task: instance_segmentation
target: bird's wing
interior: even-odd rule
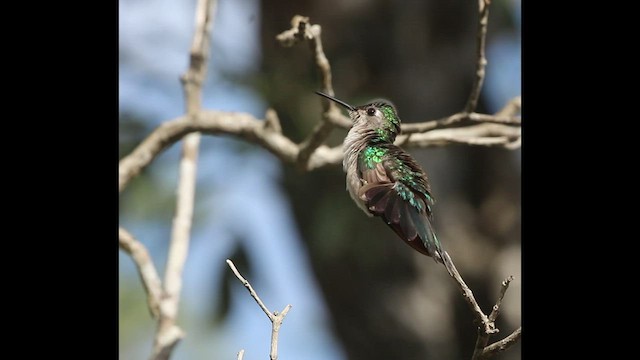
[[[408,244],[418,251],[439,260],[442,249],[431,224],[433,199],[431,195],[428,181],[424,172],[411,156],[395,145],[386,145],[383,155],[375,159],[380,161],[359,161],[358,169],[365,185],[361,187],[358,194],[372,214],[381,218]]]

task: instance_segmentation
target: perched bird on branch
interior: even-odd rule
[[[375,100],[362,106],[353,106],[332,96],[320,92],[316,93],[345,107],[348,111],[353,124],[344,141],[344,154],[343,167],[346,174],[347,189],[355,203],[369,216],[381,217],[388,226],[407,244],[419,252],[445,265],[451,274],[449,259],[445,254],[432,226],[432,206],[434,202],[426,173],[408,153],[394,144],[394,140],[401,130],[401,121],[393,104],[386,100]]]

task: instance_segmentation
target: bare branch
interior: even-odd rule
[[[515,125],[521,125],[521,120],[520,116],[516,116],[520,109],[520,97],[518,96],[509,101],[504,108],[494,115],[473,112],[469,113],[462,111],[449,116],[434,120],[430,120],[419,122],[415,122],[403,123],[402,128],[402,134],[420,133],[443,128],[448,128],[458,124],[463,121],[468,120],[480,123],[493,123]],[[330,122],[339,127],[345,129],[349,129],[352,124],[348,116],[343,115],[339,110],[336,112],[331,112],[327,115]]]
[[[272,132],[281,133],[282,131],[281,124],[278,116],[276,111],[270,108],[266,110],[264,126],[265,130],[274,131]]]
[[[292,162],[296,159],[298,151],[297,145],[280,133],[272,130],[262,121],[255,118],[251,114],[214,111],[202,111],[196,116],[191,118],[184,116],[164,122],[157,128],[139,145],[127,156],[121,159],[119,165],[119,187],[121,191],[125,188],[129,181],[134,177],[164,150],[179,140],[187,134],[196,131],[215,135],[220,134],[228,134],[235,135],[250,142],[258,144],[287,162]]]
[[[159,306],[162,295],[162,289],[161,282],[156,269],[150,256],[145,246],[137,240],[126,230],[121,227],[119,229],[119,247],[130,255],[136,265],[145,290],[147,294],[147,300],[149,308],[153,318],[157,318],[160,311]]]
[[[520,112],[521,110],[521,96],[517,96],[513,98],[501,109],[501,110],[496,113],[496,116],[512,116]]]
[[[231,260],[227,259],[226,262],[236,276],[249,292],[252,297],[267,316],[272,323],[272,332],[270,352],[270,360],[276,360],[278,356],[278,351],[277,350],[279,330],[285,317],[293,305],[287,305],[280,313],[276,312],[271,313],[264,304],[248,281],[241,275]]]
[[[465,112],[470,113],[476,109],[484,80],[487,61],[485,54],[486,40],[488,20],[490,0],[478,0],[479,8],[479,16],[477,40],[477,52],[476,75],[469,98],[465,107]]]
[[[175,325],[179,307],[180,296],[182,285],[182,275],[188,252],[194,205],[197,163],[200,133],[191,133],[184,138],[177,193],[177,203],[164,280],[164,295],[160,304],[160,314],[151,359],[155,360],[168,359],[173,349],[177,343],[184,335],[180,329]],[[208,55],[210,29],[212,25],[213,12],[216,4],[216,0],[198,0],[195,19],[196,26],[190,51],[190,61],[188,69],[181,79],[184,88],[186,113],[189,118],[195,117],[201,111],[202,85],[205,78]]]
[[[432,147],[443,146],[453,144],[463,144],[485,146],[505,146],[519,139],[521,135],[521,128],[498,124],[482,123],[464,127],[439,129],[423,133],[403,135],[398,136],[395,143],[401,146],[412,147]]]
[[[492,311],[488,317],[488,322],[494,323],[499,315],[500,309],[501,304],[510,283],[514,278],[513,276],[510,276],[504,280],[501,285],[501,289],[496,304],[493,306]],[[484,350],[487,345],[489,338],[491,334],[486,332],[481,331],[481,329],[478,329],[478,335],[476,341],[474,353],[472,359],[482,359],[485,355]]]
[[[274,321],[275,316],[271,313],[259,297],[253,288],[250,284],[239,272],[231,260],[227,259],[226,262],[233,272],[234,274],[246,288],[262,310],[266,314],[270,321]]]
[[[446,128],[459,123],[465,120],[469,120],[481,123],[495,123],[502,124],[521,125],[521,118],[516,116],[498,115],[499,114],[494,115],[475,113],[470,113],[460,112],[450,116],[436,120],[427,121],[418,123],[410,123],[402,125],[402,133],[404,134],[421,133],[437,129]]]
[[[124,190],[129,181],[154,160],[162,152],[187,134],[196,131],[213,135],[226,134],[233,135],[263,147],[286,163],[296,163],[300,147],[279,131],[266,124],[264,120],[258,119],[250,114],[205,110],[191,118],[184,116],[164,122],[157,128],[137,147],[131,153],[120,160],[119,173],[119,183],[120,191]],[[395,143],[402,146],[419,148],[443,146],[451,144],[465,144],[487,146],[510,146],[520,137],[520,127],[516,127],[497,124],[475,124],[467,127],[440,129],[419,134],[399,135]],[[342,145],[334,148],[319,146],[310,157],[307,170],[317,169],[325,166],[339,164],[342,160]],[[482,138],[497,138],[490,141]]]
[[[489,316],[489,320],[491,321],[495,321],[499,315],[501,303],[509,286],[510,282],[514,280],[514,277],[511,275],[504,280],[501,285],[501,291],[500,291],[498,299],[496,303],[493,307],[492,311]]]
[[[497,354],[506,350],[519,341],[521,337],[521,331],[523,330],[519,326],[514,332],[505,338],[490,345],[484,348],[481,359],[486,359]]]
[[[488,316],[482,311],[475,298],[472,292],[463,280],[448,253],[445,250],[442,254],[443,263],[452,277],[456,282],[464,298],[474,314],[476,320],[479,324],[478,330],[478,334],[473,355],[471,360],[479,360],[505,349],[506,347],[501,350],[494,350],[486,353],[485,348],[489,338],[493,334],[500,332],[495,326],[495,321],[499,313],[499,309],[509,284],[513,280],[513,276],[509,276],[502,284],[500,294],[491,314]],[[519,333],[508,337],[508,343],[507,348],[520,339]]]
[[[521,147],[522,138],[518,138],[512,142],[508,144],[505,144],[504,147],[509,150],[515,150]]]
[[[445,266],[456,282],[461,292],[467,303],[473,312],[477,320],[483,328],[483,331],[488,334],[492,334],[498,332],[493,322],[489,321],[488,317],[483,312],[477,302],[472,292],[463,280],[448,253],[445,250],[442,254],[442,256]]]
[[[328,94],[333,95],[331,68],[328,60],[323,50],[321,35],[321,26],[316,24],[310,24],[308,17],[296,15],[291,20],[291,29],[284,31],[275,37],[284,46],[292,46],[301,41],[309,41],[314,52],[316,65],[321,75],[323,91]],[[328,138],[336,123],[344,125],[345,123],[339,110],[334,103],[325,99],[322,101],[323,109],[322,120],[315,127],[311,133],[299,146],[298,158],[297,161],[299,166],[304,169],[308,169],[309,165],[309,160],[314,151]],[[345,124],[350,126],[350,120]]]
[[[275,318],[272,323],[272,334],[270,350],[270,360],[276,360],[278,356],[278,339],[279,331],[285,316],[287,315],[289,311],[292,307],[290,304],[285,306],[281,313],[274,312]]]
[[[311,171],[320,168],[327,166],[334,165],[342,163],[344,155],[343,152],[343,146],[342,144],[331,148],[325,145],[318,147],[310,159],[309,164],[307,170]]]
[[[216,5],[216,0],[198,0],[195,20],[196,26],[190,50],[190,58],[189,67],[187,71],[181,78],[185,95],[187,114],[193,115],[201,109],[202,89],[202,84],[205,78],[208,57],[211,27]]]
[[[277,35],[276,38],[282,46],[286,47],[290,47],[296,44],[301,41],[308,40],[304,38],[307,36],[311,36],[306,30],[307,26],[309,22],[309,18],[304,16],[299,15],[295,15],[291,21],[291,28]]]

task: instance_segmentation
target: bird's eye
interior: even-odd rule
[[[376,109],[373,107],[369,107],[367,110],[367,114],[370,116],[374,116],[376,112]]]

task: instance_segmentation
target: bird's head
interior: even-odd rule
[[[353,106],[332,96],[316,91],[317,94],[335,102],[346,108],[349,112],[350,117],[353,123],[353,127],[363,131],[372,130],[376,132],[382,141],[394,142],[396,136],[400,133],[401,127],[401,121],[397,114],[396,108],[390,101],[383,99],[376,99],[364,105],[358,106]]]

